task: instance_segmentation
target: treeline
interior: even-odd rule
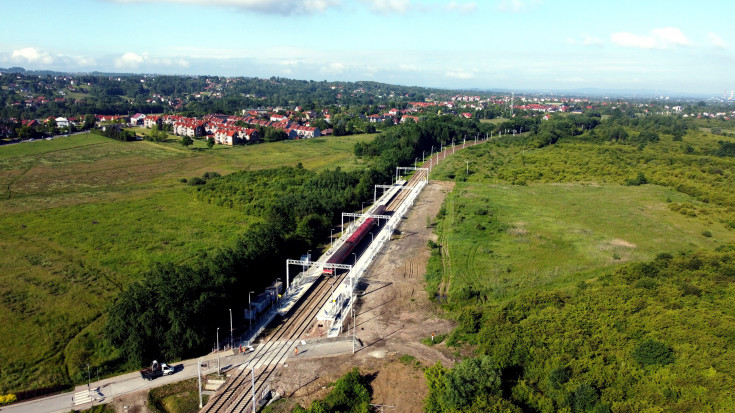
[[[101,136],[120,141],[133,141],[137,140],[136,134],[132,131],[124,130],[120,128],[108,127],[104,130],[98,129],[91,129],[90,132]]]
[[[486,133],[494,129],[493,125],[479,123],[477,120],[459,118],[445,115],[446,116],[432,116],[419,123],[406,123],[397,128],[386,130],[369,143],[356,143],[354,152],[357,157],[375,157],[374,169],[379,173],[390,177],[395,166],[414,163],[416,159],[428,158],[432,151],[437,153],[442,146],[446,147],[452,143],[461,144],[463,139],[472,140],[477,136],[484,138]]]
[[[735,384],[735,345],[730,336],[735,329],[735,288],[735,246],[729,245],[712,252],[672,254],[662,253],[652,262],[629,264],[616,271],[577,285],[575,289],[560,289],[524,294],[501,304],[486,304],[482,292],[465,296],[458,317],[459,326],[446,341],[471,343],[477,350],[479,357],[465,360],[450,370],[438,365],[425,370],[430,393],[424,404],[428,412],[483,411],[562,411],[581,412],[640,411],[659,408],[670,411],[716,411],[731,405],[731,390]]]
[[[175,110],[194,116],[212,113],[235,114],[248,107],[279,106],[291,108],[299,105],[306,110],[320,109],[330,106],[336,108],[344,106],[382,104],[400,106],[410,101],[422,101],[433,93],[449,93],[436,89],[392,85],[374,82],[341,82],[307,81],[273,77],[269,79],[249,78],[229,78],[214,76],[169,76],[117,75],[113,76],[88,74],[75,76],[74,95],[66,94],[64,101],[55,101],[56,92],[68,88],[69,82],[50,75],[39,76],[19,74],[0,77],[0,86],[13,86],[16,91],[3,88],[0,92],[0,118],[30,119],[51,116],[71,116],[89,114],[161,113],[175,109],[167,102],[172,101],[183,106]],[[49,98],[49,102],[38,106],[12,105],[26,98],[18,90],[32,92]],[[154,93],[166,98],[166,102],[153,98]],[[221,93],[221,96],[211,96],[210,93]]]
[[[136,365],[142,365],[155,358],[174,359],[201,353],[213,338],[212,321],[226,314],[230,308],[239,313],[248,291],[262,289],[282,274],[284,259],[298,255],[315,246],[328,235],[334,217],[341,211],[357,209],[358,201],[367,199],[370,194],[364,189],[372,186],[372,176],[367,172],[344,172],[340,169],[315,173],[298,166],[251,172],[240,172],[221,177],[211,174],[204,184],[195,187],[197,197],[215,205],[241,209],[244,215],[257,217],[259,221],[250,226],[234,245],[214,251],[194,263],[181,265],[170,264],[154,266],[144,275],[142,281],[131,286],[121,294],[109,312],[106,334],[111,343],[122,351],[126,359]]]

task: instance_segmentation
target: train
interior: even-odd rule
[[[355,248],[372,229],[378,224],[378,220],[375,218],[368,218],[365,221],[326,262],[328,264],[342,264],[346,258],[350,255]],[[371,215],[383,215],[386,209],[386,205],[379,205]],[[335,269],[331,268],[323,268],[323,274],[330,275],[334,273]]]

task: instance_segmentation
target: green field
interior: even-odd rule
[[[676,142],[666,135],[657,144],[645,146],[587,143],[577,140],[538,149],[529,147],[524,138],[508,138],[469,148],[451,156],[432,171],[432,179],[455,179],[459,185],[445,203],[446,217],[438,231],[447,243],[444,254],[449,254],[444,266],[451,279],[444,279],[443,289],[449,285],[455,291],[464,285],[476,283],[492,289],[492,297],[503,297],[534,288],[561,286],[627,262],[653,259],[657,253],[710,249],[735,241],[735,193],[727,188],[735,187],[735,159],[709,156],[721,137],[696,131],[689,133],[682,142]],[[647,177],[650,185],[628,186],[623,184],[640,172]]]
[[[472,183],[459,183],[445,203],[446,216],[441,220],[439,230],[445,261],[443,292],[451,296],[468,285],[485,291],[489,298],[503,300],[523,292],[573,285],[626,262],[649,260],[662,252],[674,253],[704,248],[713,249],[719,245],[735,242],[735,232],[708,218],[693,218],[671,210],[668,205],[675,202],[696,205],[701,203],[670,188],[648,185],[633,187],[616,185],[562,184],[534,184],[519,186]],[[706,230],[712,236],[703,236]]]
[[[577,137],[538,149],[530,137],[508,137],[457,152],[432,171],[432,178],[456,180],[455,190],[448,196],[435,223],[438,236],[427,269],[428,289],[459,324],[444,342],[475,353],[484,365],[483,376],[465,367],[444,370],[436,365],[427,375],[430,411],[457,411],[454,402],[485,406],[498,402],[513,403],[516,411],[587,411],[610,412],[643,411],[730,411],[733,404],[732,389],[735,378],[732,355],[735,350],[735,291],[732,286],[735,269],[735,158],[714,155],[720,141],[733,139],[690,129],[680,142],[664,134],[658,142],[645,144],[621,144]],[[468,384],[496,374],[499,381],[475,395]],[[457,387],[463,394],[462,398],[451,392]],[[436,380],[444,374],[452,380]],[[631,136],[640,132],[630,127]]]
[[[304,167],[316,170],[339,167],[350,169],[361,167],[352,150],[355,142],[371,140],[373,135],[313,139],[234,147],[216,146],[209,151],[200,140],[193,148],[184,148],[179,143],[119,142],[95,135],[84,134],[74,136],[0,147],[0,209],[0,245],[4,253],[0,260],[0,316],[4,322],[0,328],[0,353],[8,362],[3,369],[0,391],[14,391],[82,380],[80,361],[88,357],[98,366],[116,357],[111,349],[105,348],[99,334],[104,323],[102,315],[117,293],[155,262],[188,262],[229,243],[242,233],[253,219],[229,208],[216,208],[195,198],[192,188],[180,182],[181,178],[197,177],[208,171],[224,174],[239,170],[253,170],[302,163]]]

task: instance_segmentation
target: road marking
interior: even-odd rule
[[[74,406],[79,405],[91,402],[92,400],[91,393],[88,391],[79,391],[81,392],[76,392],[74,395]]]

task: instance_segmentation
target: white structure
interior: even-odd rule
[[[68,119],[64,117],[59,117],[55,119],[55,120],[57,127],[62,128],[69,127],[70,125],[70,123]]]

